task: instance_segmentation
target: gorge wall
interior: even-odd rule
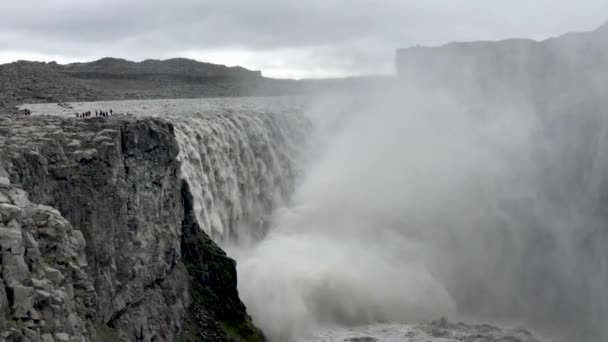
[[[461,97],[463,101],[477,103],[482,100],[493,105],[503,105],[511,103],[522,103],[533,106],[541,111],[552,111],[565,105],[599,100],[606,89],[608,46],[608,23],[591,32],[571,33],[537,42],[530,39],[511,39],[500,41],[456,42],[437,47],[415,47],[398,49],[396,55],[396,68],[401,79],[415,82],[417,87],[428,86],[435,90],[442,89]]]
[[[475,290],[480,281],[473,285],[465,281],[454,297],[461,297],[459,305],[468,311],[487,316],[498,314],[514,319],[530,321],[533,326],[554,332],[559,331],[565,340],[588,341],[606,340],[608,333],[604,323],[608,312],[608,299],[602,289],[608,278],[605,271],[608,255],[604,252],[606,244],[606,120],[606,86],[608,78],[608,23],[591,32],[571,33],[541,41],[514,39],[496,42],[451,43],[438,47],[416,47],[398,50],[396,61],[401,83],[420,89],[423,96],[456,99],[449,111],[451,119],[458,111],[484,122],[513,121],[502,132],[491,134],[495,137],[505,136],[504,141],[521,143],[523,147],[512,155],[531,156],[530,162],[520,159],[504,170],[515,170],[514,165],[528,171],[513,173],[525,180],[525,173],[534,170],[526,188],[535,190],[532,196],[522,190],[501,212],[503,223],[485,223],[484,235],[496,237],[483,242],[486,249],[500,251],[493,257],[482,251],[470,260],[494,260],[502,269],[490,267],[476,276],[469,274],[461,279],[486,279],[490,292],[506,284],[517,284],[506,292],[487,295]],[[499,284],[493,282],[508,273],[510,279]],[[461,247],[450,256],[454,261],[461,250],[475,249]],[[526,129],[532,132],[529,143],[524,143]],[[511,185],[509,190],[500,194],[517,193]],[[505,305],[494,301],[505,297]],[[516,140],[508,134],[520,134]],[[501,184],[509,184],[510,180],[503,180]],[[468,263],[464,268],[473,269]]]
[[[279,147],[281,130],[271,124],[273,117],[211,117],[191,120],[193,131],[187,133],[188,123],[177,120],[175,125],[164,120],[124,117],[77,120],[59,117],[0,118],[0,156],[5,174],[0,198],[2,218],[1,233],[10,235],[11,239],[3,239],[3,286],[0,295],[3,328],[13,339],[72,340],[124,340],[157,341],[168,340],[258,341],[264,338],[254,326],[238,296],[235,263],[206,235],[233,231],[238,224],[263,227],[263,221],[274,203],[291,190],[295,169],[288,150]],[[205,164],[194,174],[187,173],[193,162]],[[239,131],[221,130],[225,127],[239,127]],[[179,152],[187,142],[192,149]]]

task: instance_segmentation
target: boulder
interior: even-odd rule
[[[49,266],[45,266],[44,269],[45,274],[47,278],[56,284],[58,284],[62,283],[65,278],[61,271],[58,270]]]
[[[13,203],[17,206],[21,208],[24,208],[30,205],[31,205],[31,203],[28,199],[28,195],[24,190],[16,188],[11,188],[11,190],[9,190],[8,195],[11,199]]]
[[[34,304],[34,294],[35,296],[34,288],[20,285],[16,285],[10,289],[13,291],[13,301],[14,299],[13,308],[13,315],[18,318],[28,318],[28,313],[32,308]]]
[[[66,333],[57,333],[53,336],[55,336],[55,341],[58,342],[69,342],[70,340],[69,335]]]

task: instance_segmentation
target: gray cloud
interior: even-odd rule
[[[13,55],[61,56],[65,59],[91,59],[109,55],[134,59],[170,57],[186,53],[202,58],[207,54],[219,56],[218,50],[235,56],[240,52],[252,52],[277,59],[272,63],[256,58],[233,62],[257,69],[270,64],[284,66],[284,72],[277,70],[274,74],[291,74],[290,70],[305,70],[310,63],[296,55],[305,56],[330,74],[348,74],[389,70],[395,48],[414,44],[435,45],[454,40],[498,39],[516,36],[521,37],[542,38],[570,31],[591,30],[608,18],[608,2],[601,0],[565,3],[560,0],[513,1],[447,0],[414,1],[410,0],[311,0],[307,1],[275,0],[219,0],[211,1],[189,0],[33,0],[17,1],[3,0],[0,16],[0,45],[3,58],[8,59]]]

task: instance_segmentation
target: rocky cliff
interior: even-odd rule
[[[599,28],[591,32],[571,33],[541,41],[526,39],[511,39],[493,42],[487,41],[450,43],[439,47],[412,47],[397,50],[396,65],[399,74],[402,79],[414,82],[417,86],[429,85],[434,89],[443,89],[455,94],[469,96],[470,101],[490,101],[501,104],[519,101],[534,105],[544,112],[568,104],[576,104],[601,98],[606,89],[608,78],[608,23]]]
[[[263,340],[262,335],[253,325],[237,293],[235,264],[200,228],[193,210],[193,201],[189,186],[180,176],[179,150],[173,124],[156,119],[114,118],[97,118],[81,121],[66,118],[38,117],[0,118],[0,154],[5,172],[0,200],[3,263],[2,286],[0,297],[3,329],[12,339],[70,341],[96,340],[101,341],[129,340],[152,341],[174,340],[253,341]]]
[[[85,240],[81,231],[76,229],[57,211],[51,207],[30,203],[26,192],[17,185],[11,184],[4,170],[0,164],[0,237],[2,268],[0,287],[0,320],[1,332],[0,337],[4,341],[82,341],[95,330],[90,320],[95,314],[94,304],[97,299],[92,279],[83,269],[88,265],[85,253]]]

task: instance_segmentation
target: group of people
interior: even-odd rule
[[[111,109],[108,111],[97,111],[97,109],[94,113],[95,117],[103,117],[112,116],[113,114],[113,110]],[[76,117],[79,118],[87,118],[92,116],[94,114],[90,111],[85,111],[87,112],[77,113],[76,112]]]

